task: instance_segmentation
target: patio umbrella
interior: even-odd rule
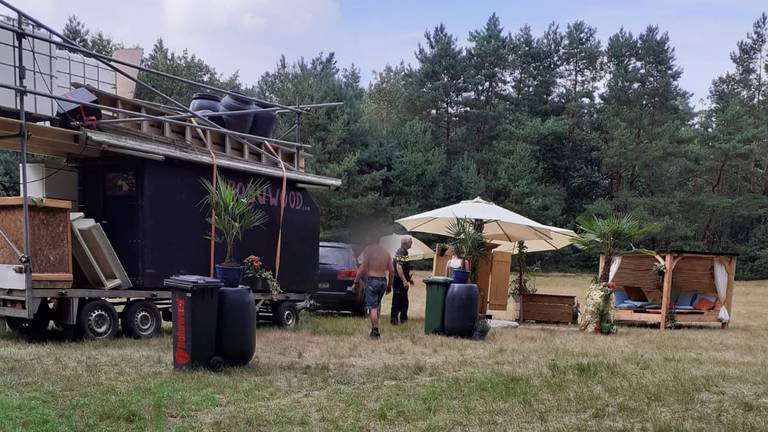
[[[549,241],[550,237],[549,227],[541,224],[511,211],[484,200],[478,197],[472,200],[461,201],[460,203],[403,218],[396,221],[410,232],[421,232],[449,236],[447,229],[448,225],[457,218],[466,218],[481,221],[483,225],[483,231],[487,239],[514,242],[521,240],[540,240]]]
[[[412,245],[408,252],[409,252],[409,260],[412,261],[433,258],[434,252],[430,247],[415,237],[412,237]],[[379,242],[389,252],[391,256],[395,255],[396,251],[400,248],[403,235],[391,234],[381,238]]]
[[[525,240],[524,242],[528,252],[535,252],[552,250],[556,250],[568,246],[577,235],[574,231],[550,226],[548,228],[551,234],[551,239],[547,240]],[[493,250],[516,254],[518,249],[518,242],[494,241],[494,243],[502,245]]]

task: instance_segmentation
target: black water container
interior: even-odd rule
[[[447,292],[445,301],[444,324],[443,326],[445,334],[451,336],[470,337],[474,333],[475,325],[478,316],[479,304],[479,290],[477,285],[473,284],[451,284]]]
[[[243,114],[229,115],[224,117],[224,121],[227,129],[237,132],[246,133],[250,131],[255,113],[245,113]],[[235,95],[226,95],[221,102],[221,111],[235,111],[252,110],[257,107],[247,98]]]
[[[273,109],[262,109],[255,113],[249,134],[269,138],[272,138],[277,122],[277,112]],[[272,108],[267,106],[258,106],[262,108]]]
[[[219,112],[221,109],[221,99],[216,95],[208,93],[197,93],[193,95],[193,98],[190,104],[189,109],[196,112],[205,110],[213,112]]]
[[[211,116],[206,114],[212,114],[216,113],[215,111],[205,110],[200,110],[195,112],[203,115],[209,119],[211,121],[217,125],[222,126],[220,127],[226,128],[225,122],[223,116]],[[198,124],[202,124],[208,126],[208,125],[199,121],[198,120]]]
[[[250,362],[255,353],[256,310],[254,301],[251,297],[250,288],[242,286],[235,288],[220,288],[219,293],[219,302],[217,332],[217,355],[223,359],[226,364],[234,366],[246,365]]]

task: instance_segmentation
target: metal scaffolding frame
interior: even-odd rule
[[[342,105],[342,102],[301,105],[298,102],[293,106],[269,102],[238,93],[186,79],[100,54],[84,48],[5,0],[0,0],[0,4],[16,14],[16,26],[0,22],[0,29],[12,32],[18,44],[18,64],[17,73],[18,85],[9,85],[0,83],[0,88],[12,89],[18,98],[19,118],[19,135],[3,136],[0,139],[14,138],[18,136],[20,143],[20,165],[23,218],[23,246],[19,252],[19,261],[26,276],[26,305],[30,304],[32,290],[31,279],[33,261],[30,256],[29,215],[29,201],[27,171],[28,143],[29,137],[24,99],[29,94],[64,101],[72,101],[68,98],[27,88],[25,83],[27,70],[24,64],[24,55],[23,42],[26,38],[52,43],[65,49],[80,53],[96,60],[138,85],[142,86],[161,98],[169,102],[172,106],[156,103],[151,104],[180,113],[166,116],[155,116],[98,104],[76,101],[81,105],[97,108],[129,116],[125,118],[86,122],[82,122],[79,126],[113,123],[124,123],[150,120],[191,126],[182,120],[191,119],[195,128],[227,134],[250,149],[274,159],[274,157],[245,139],[253,139],[296,150],[296,164],[298,169],[300,150],[311,146],[300,143],[301,116],[311,109]],[[116,65],[120,65],[226,95],[232,95],[249,100],[253,103],[272,106],[267,109],[282,113],[295,113],[295,123],[285,135],[295,131],[295,142],[230,131],[211,121],[208,117],[247,113],[255,110],[248,110],[208,115],[197,113],[143,81],[132,76]],[[25,30],[24,23],[29,23],[53,36],[61,40],[56,40]]]

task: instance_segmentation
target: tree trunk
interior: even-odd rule
[[[598,280],[602,283],[609,283],[610,269],[613,258],[613,253],[609,252],[605,254],[605,259],[603,267]]]

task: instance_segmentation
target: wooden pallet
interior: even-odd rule
[[[191,120],[185,122],[187,126],[149,119],[144,121],[100,125],[98,129],[108,132],[129,135],[148,140],[183,147],[208,150],[237,159],[260,163],[268,166],[279,167],[280,163],[276,159],[264,141],[252,139],[244,139],[255,146],[256,150],[251,149],[235,136],[224,131],[218,132],[196,128]],[[150,102],[122,97],[87,85],[72,83],[75,88],[84,87],[96,95],[98,99],[98,104],[154,116],[162,116],[179,114],[179,112]],[[288,170],[305,171],[305,158],[310,155],[300,149],[276,144],[271,144],[272,148]],[[104,113],[104,119],[131,117],[123,113]]]

